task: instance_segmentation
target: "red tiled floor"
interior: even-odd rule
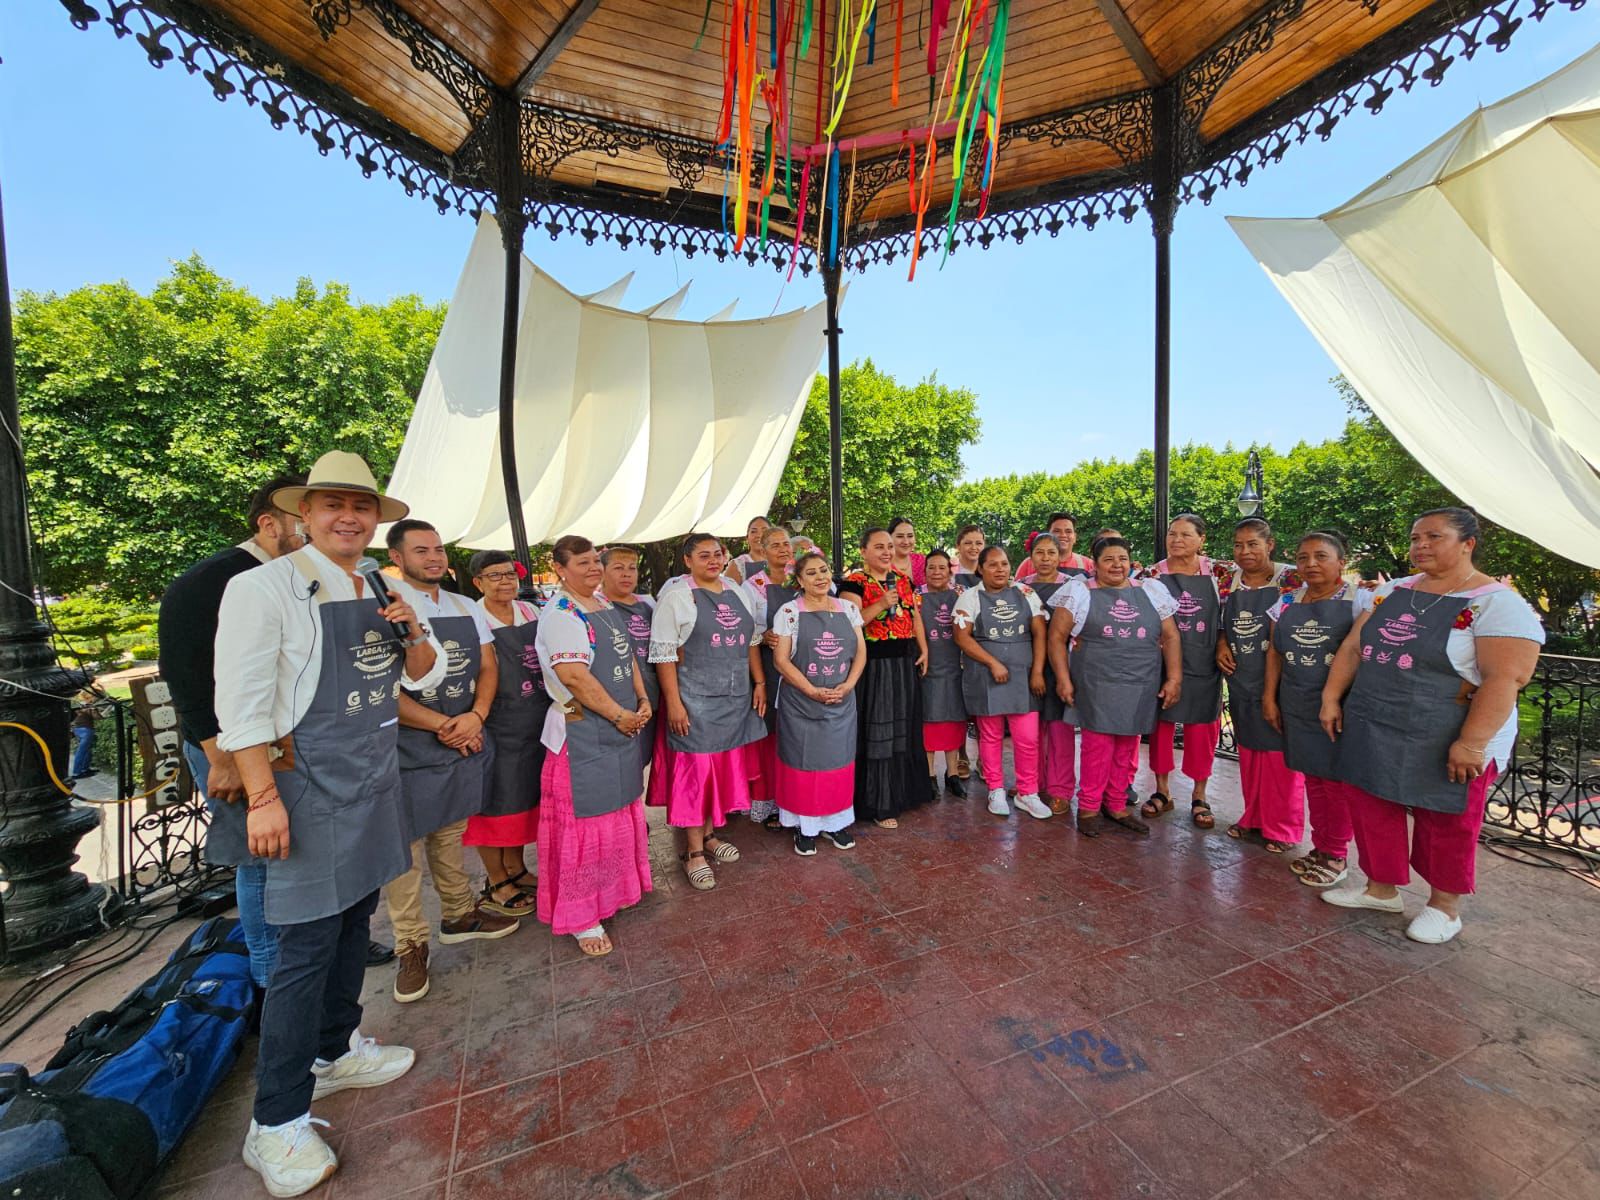
[[[419,1049],[415,1070],[387,1089],[341,1094],[315,1106],[344,1162],[328,1200],[415,1193],[412,1200],[604,1197],[1018,1200],[1213,1197],[1296,1200],[1308,1193],[1419,1200],[1520,1195],[1523,1200],[1588,1200],[1600,1190],[1600,1158],[1586,1145],[1600,1101],[1600,995],[1593,991],[1595,896],[1570,878],[1488,858],[1459,943],[1429,948],[1406,942],[1399,919],[1334,909],[1294,882],[1283,863],[1220,832],[1239,812],[1234,766],[1222,762],[1212,786],[1220,830],[1197,831],[1179,808],[1142,843],[1119,835],[1082,841],[1066,822],[995,821],[976,799],[911,813],[899,832],[863,829],[856,851],[796,858],[787,838],[740,824],[729,834],[745,853],[707,894],[686,887],[662,832],[651,835],[658,890],[609,924],[618,952],[597,962],[533,924],[505,941],[439,949],[431,996],[412,1006],[392,1002],[392,966],[368,973],[363,1031]],[[171,1163],[158,1191],[163,1200],[251,1200],[261,1188],[237,1160],[252,1093],[248,1050]],[[75,1014],[57,1029],[30,1031],[28,1054],[46,1054]],[[134,980],[119,978],[115,994],[81,998],[108,1008]]]

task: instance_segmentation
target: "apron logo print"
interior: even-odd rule
[[[454,684],[446,686],[446,696],[449,698],[459,698],[465,694],[466,689],[462,685]]]
[[[375,675],[387,672],[397,660],[398,656],[393,649],[392,645],[382,634],[375,630],[368,630],[363,636],[363,645],[351,647],[355,657],[354,666],[364,674]]]
[[[387,694],[387,689],[383,688],[369,690],[367,697],[367,703],[373,706],[380,706],[384,701]]]
[[[358,689],[348,693],[346,699],[346,715],[353,715],[358,713],[362,706],[361,691]]]
[[[815,652],[824,659],[833,659],[843,652],[843,645],[831,632],[825,631],[819,635],[815,647]]]
[[[441,644],[447,655],[447,673],[452,676],[462,673],[466,668],[469,662],[469,655],[463,650],[458,642],[453,640],[447,640]]]
[[[942,626],[948,626],[952,624],[953,619],[951,607],[947,605],[938,607],[935,614],[935,621]]]
[[[650,633],[650,625],[641,614],[633,613],[628,617],[627,627],[629,635],[636,640],[648,640]]]
[[[392,684],[391,695],[393,699],[398,700],[401,689],[401,685],[398,679]]]
[[[1365,661],[1370,661],[1372,657],[1373,651],[1372,646],[1368,645],[1362,647],[1361,654],[1361,658]]]
[[[1377,655],[1377,661],[1381,664],[1386,664],[1390,662],[1393,656],[1391,651],[1380,651]]]
[[[715,620],[720,626],[729,631],[738,628],[740,621],[739,615],[725,602],[717,604]]]
[[[1415,617],[1410,613],[1403,613],[1398,618],[1382,622],[1378,630],[1379,637],[1391,645],[1402,645],[1419,637],[1421,632],[1415,627]]]
[[[1262,630],[1263,624],[1259,617],[1256,613],[1246,610],[1238,613],[1233,622],[1233,632],[1235,637],[1242,639],[1254,639]]]
[[[1290,634],[1292,640],[1301,646],[1310,647],[1320,646],[1329,640],[1328,627],[1319,623],[1313,619],[1306,622]]]
[[[1136,637],[1139,639],[1145,639],[1147,636],[1147,629],[1142,625],[1136,630]]]
[[[993,605],[992,612],[995,618],[1003,622],[1009,622],[1015,620],[1019,615],[1018,610],[1010,603],[1008,599],[1002,598]]]
[[[521,685],[521,694],[525,696],[533,695],[534,686],[531,680],[524,680]]]
[[[430,688],[425,690],[421,694],[421,699],[425,701],[433,701],[437,699],[438,695],[438,688]]]
[[[523,648],[521,658],[522,665],[525,670],[537,675],[541,672],[541,668],[535,647],[530,645]]]
[[[632,646],[628,634],[619,629],[612,629],[612,636],[613,651],[620,657],[632,655]]]
[[[813,662],[807,665],[807,675],[816,675],[818,671],[818,664]]]
[[[1411,655],[1402,653],[1397,660],[1397,666],[1402,670],[1411,670],[1414,664],[1414,660]]]
[[[1185,590],[1180,593],[1177,602],[1177,611],[1188,618],[1202,612],[1202,607],[1197,599],[1189,591]]]

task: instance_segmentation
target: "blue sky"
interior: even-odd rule
[[[216,269],[264,295],[285,293],[300,276],[347,282],[362,299],[380,301],[402,292],[448,300],[474,231],[469,218],[441,216],[385,178],[366,180],[343,158],[321,158],[307,137],[273,130],[262,115],[237,100],[218,104],[203,81],[172,66],[155,71],[132,40],[117,40],[102,23],[80,34],[56,0],[11,0],[0,34],[0,168],[12,287],[58,291],[118,277],[146,289],[177,259],[197,251]],[[1153,238],[1145,217],[955,257],[940,272],[927,260],[911,284],[899,264],[851,279],[842,319],[845,360],[866,356],[907,382],[929,373],[977,393],[984,435],[966,456],[968,477],[1032,470],[1065,470],[1086,457],[1129,454],[1150,444]],[[1240,188],[1180,212],[1174,238],[1173,442],[1269,442],[1280,447],[1337,435],[1345,414],[1326,381],[1335,369],[1226,227],[1223,215],[1300,216],[1325,212],[1483,104],[1529,85],[1600,41],[1600,4],[1574,14],[1561,9],[1519,31],[1510,51],[1454,63],[1441,86],[1394,97],[1381,115],[1352,114],[1328,142],[1301,145]],[[738,297],[740,316],[756,316],[820,299],[820,282],[796,277],[785,289],[776,271],[530,236],[529,252],[540,265],[574,290],[591,291],[635,270],[628,303],[651,304],[694,280],[683,317],[702,318]]]

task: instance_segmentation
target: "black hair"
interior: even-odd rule
[[[957,533],[956,540],[957,544],[966,536],[970,533],[975,532],[983,534],[987,541],[986,535],[982,527],[976,524],[969,524],[962,527]]]
[[[746,531],[748,536],[749,529],[757,520],[761,521],[769,526],[773,524],[768,517],[763,514],[758,514],[747,521]]]
[[[1058,553],[1063,551],[1059,538],[1047,531],[1043,531],[1035,534],[1028,542],[1027,551],[1030,555],[1039,544],[1047,540],[1056,546]]]
[[[881,526],[870,526],[862,532],[859,542],[859,548],[864,551],[870,541],[875,534],[882,533],[887,534],[888,530]]]
[[[1132,548],[1127,539],[1117,536],[1096,538],[1091,548],[1091,556],[1097,563],[1105,550],[1112,548],[1121,548],[1128,551],[1131,559]]]
[[[303,486],[306,482],[306,476],[302,474],[285,474],[271,480],[256,490],[251,496],[247,510],[247,522],[252,536],[259,531],[259,519],[267,514],[291,515],[276,506],[273,501],[273,495],[280,489]]]
[[[491,567],[503,564],[514,564],[515,560],[511,554],[500,550],[484,550],[474,553],[469,562],[469,573],[471,577],[476,578],[482,575],[484,571]]]
[[[552,548],[552,558],[556,564],[564,566],[576,556],[595,550],[594,544],[587,538],[574,534],[569,534],[558,539]]]
[[[985,564],[995,553],[1003,554],[1007,553],[1002,545],[996,543],[987,545],[979,554],[977,565],[981,572]]]
[[[1051,525],[1063,520],[1070,521],[1075,529],[1078,523],[1076,516],[1069,512],[1059,511],[1050,513],[1045,523],[1047,531]]]
[[[1348,548],[1344,537],[1336,531],[1328,529],[1318,529],[1307,531],[1299,540],[1298,545],[1303,545],[1307,542],[1315,540],[1321,541],[1333,548],[1341,559],[1348,559]]]
[[[680,549],[680,556],[685,562],[698,546],[708,541],[721,542],[715,535],[704,531],[691,533],[683,540]]]
[[[814,560],[821,560],[825,565],[829,565],[827,557],[821,550],[814,549],[804,552],[794,563],[792,569],[793,575],[797,581],[803,568]]]
[[[429,522],[414,518],[405,518],[392,524],[386,535],[386,545],[391,550],[399,549],[402,545],[407,534],[414,531],[424,531],[437,532],[436,528]]]
[[[927,553],[925,557],[925,564],[935,558],[943,558],[947,564],[951,564],[952,560],[948,552],[940,548],[934,548]]]
[[[1205,520],[1197,514],[1190,512],[1184,512],[1174,515],[1169,522],[1168,529],[1180,521],[1189,522],[1203,539],[1206,535],[1207,527]]]
[[[899,526],[903,524],[910,525],[914,528],[914,524],[908,517],[902,516],[898,516],[890,519],[887,526],[886,531],[892,536]]]
[[[1243,530],[1250,529],[1260,532],[1266,540],[1273,541],[1273,532],[1268,521],[1258,516],[1251,516],[1243,519],[1236,523],[1234,530],[1235,534]]]
[[[631,554],[637,559],[642,557],[641,553],[637,547],[626,544],[608,545],[601,553],[600,560],[602,566],[609,565],[613,555],[620,553]]]
[[[1439,517],[1445,520],[1456,533],[1461,540],[1474,539],[1481,541],[1481,531],[1479,519],[1474,511],[1464,507],[1448,506],[1431,509],[1421,513],[1414,519],[1413,523],[1429,517]],[[1477,545],[1471,557],[1476,558]]]

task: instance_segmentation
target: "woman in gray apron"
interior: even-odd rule
[[[1272,628],[1262,706],[1265,720],[1283,735],[1285,764],[1305,777],[1313,849],[1288,865],[1306,886],[1322,888],[1342,882],[1348,875],[1347,853],[1352,830],[1345,787],[1334,768],[1338,744],[1327,736],[1320,723],[1321,696],[1335,653],[1348,634],[1357,616],[1370,606],[1370,593],[1345,581],[1346,551],[1342,538],[1330,532],[1316,532],[1302,538],[1296,556],[1297,573],[1305,583],[1293,593],[1282,597],[1268,613]]]
[[[1467,509],[1445,508],[1422,514],[1412,526],[1410,557],[1420,573],[1377,588],[1370,611],[1361,615],[1336,655],[1323,695],[1321,721],[1328,734],[1341,736],[1336,767],[1345,783],[1362,867],[1370,880],[1365,890],[1333,889],[1321,893],[1324,900],[1339,906],[1402,912],[1401,892],[1413,867],[1431,887],[1430,900],[1405,931],[1412,940],[1433,944],[1449,941],[1460,931],[1460,896],[1474,891],[1477,842],[1489,790],[1516,737],[1516,698],[1535,670],[1544,633],[1536,614],[1518,594],[1477,570],[1473,561],[1479,532],[1476,516]],[[1415,829],[1408,838],[1407,807]]]
[[[1170,776],[1175,767],[1174,744],[1177,724],[1184,727],[1182,770],[1192,780],[1191,819],[1198,828],[1212,829],[1215,820],[1205,796],[1220,735],[1221,675],[1215,658],[1223,596],[1220,581],[1230,577],[1234,564],[1216,562],[1204,556],[1205,521],[1193,513],[1183,513],[1172,519],[1166,536],[1167,557],[1150,568],[1148,576],[1160,578],[1177,603],[1175,623],[1181,641],[1183,674],[1180,701],[1162,713],[1151,738],[1150,759],[1156,789],[1139,810],[1146,818],[1154,818],[1174,808],[1169,794]]]
[[[1129,789],[1137,768],[1139,739],[1154,723],[1160,708],[1169,708],[1179,699],[1182,682],[1180,640],[1174,621],[1178,606],[1165,585],[1155,578],[1132,584],[1131,546],[1125,539],[1110,536],[1094,543],[1095,580],[1075,579],[1052,596],[1048,651],[1055,669],[1057,698],[1076,715],[1082,748],[1078,774],[1078,831],[1088,837],[1099,836],[1102,816],[1135,835],[1148,836],[1149,828],[1128,806]]]
[[[960,592],[952,585],[952,564],[947,552],[935,548],[925,559],[927,584],[922,593],[922,615],[928,647],[928,669],[921,681],[923,708],[923,744],[927,757],[931,796],[936,800],[942,795],[937,775],[937,756],[942,753],[945,760],[945,785],[953,796],[966,797],[965,783],[959,774],[959,757],[964,747],[969,719],[961,691],[962,655],[954,641],[954,605]]]
[[[837,848],[850,850],[856,842],[848,827],[854,820],[853,802],[857,732],[855,689],[866,667],[866,648],[858,609],[830,595],[833,572],[825,556],[813,550],[794,564],[803,595],[780,606],[772,615],[772,629],[779,639],[774,661],[781,674],[775,704],[778,712],[777,783],[780,822],[794,831],[794,851],[801,856],[815,855],[817,837],[824,836]]]
[[[653,714],[649,725],[640,735],[644,768],[648,769],[653,759],[659,709],[659,685],[654,667],[649,662],[650,629],[656,601],[637,593],[640,554],[634,547],[614,544],[602,551],[600,556],[603,570],[602,594],[623,617],[633,646],[636,670],[641,678]]]
[[[1041,798],[1055,816],[1069,812],[1076,783],[1076,764],[1075,727],[1056,693],[1054,672],[1046,655],[1044,695],[1034,697],[1034,707],[1040,714],[1040,775],[1042,786]],[[1063,549],[1054,533],[1036,533],[1030,541],[1027,583],[1047,611],[1050,599],[1070,578],[1062,567]]]
[[[1265,717],[1263,701],[1267,677],[1267,652],[1271,639],[1270,613],[1283,595],[1301,584],[1290,565],[1272,561],[1274,542],[1268,522],[1255,516],[1237,523],[1233,537],[1235,569],[1224,606],[1216,653],[1219,668],[1228,680],[1227,701],[1239,758],[1244,814],[1227,832],[1233,839],[1260,840],[1269,853],[1284,854],[1304,837],[1305,777],[1285,764],[1283,735]]]
[[[798,587],[791,585],[790,572],[793,556],[788,532],[781,525],[768,528],[757,546],[763,559],[751,564],[742,587],[759,638],[763,676],[775,690],[778,677],[773,655],[778,640],[770,628],[770,621],[779,609],[799,594]],[[777,770],[777,717],[775,706],[769,702],[765,720],[768,735],[750,747],[751,795],[750,819],[772,829],[779,828],[776,782]]]
[[[741,590],[723,578],[724,551],[714,535],[690,534],[683,544],[683,558],[691,577],[688,584],[662,593],[653,618],[651,660],[657,667],[664,708],[665,732],[658,742],[656,763],[650,779],[648,804],[667,807],[668,824],[686,830],[685,870],[691,886],[701,891],[716,886],[710,859],[727,864],[739,860],[737,848],[714,833],[733,813],[749,810],[748,746],[766,736],[767,688],[754,621]]]
[[[558,539],[551,554],[563,586],[541,614],[535,643],[551,705],[542,738],[548,752],[544,761],[538,835],[540,874],[537,916],[557,935],[573,935],[585,956],[609,954],[613,944],[602,923],[652,890],[647,831],[641,796],[643,776],[641,735],[652,716],[623,615],[598,593],[603,573],[597,550],[587,539],[571,535]]]
[[[957,560],[954,566],[953,579],[958,588],[966,589],[979,586],[981,580],[978,559],[986,544],[986,537],[981,527],[976,525],[968,525],[959,530],[956,542]]]
[[[532,910],[536,881],[525,865],[525,847],[536,842],[540,793],[539,782],[546,753],[540,739],[549,702],[536,652],[537,614],[533,606],[516,598],[519,581],[512,555],[493,550],[476,553],[469,567],[474,584],[483,594],[479,602],[492,632],[499,671],[495,698],[485,725],[496,750],[481,811],[469,817],[462,844],[476,847],[487,874],[484,906],[503,915],[526,916]]]
[[[995,816],[1010,816],[1005,785],[1003,745],[1007,731],[1011,736],[1018,808],[1037,819],[1048,819],[1053,813],[1038,797],[1039,714],[1034,707],[1034,697],[1044,689],[1045,621],[1038,598],[1029,588],[1012,583],[1009,559],[1002,547],[989,545],[979,557],[984,584],[963,593],[956,603],[956,644],[968,660],[962,674],[964,700],[978,727],[980,768],[989,791],[988,811]]]

